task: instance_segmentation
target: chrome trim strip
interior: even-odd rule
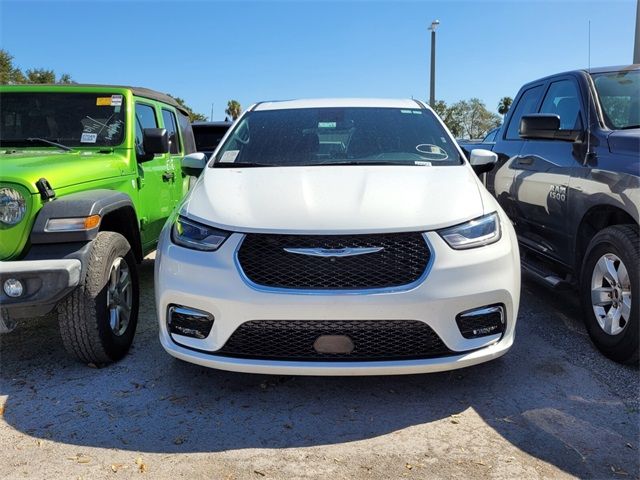
[[[348,247],[344,248],[335,249],[313,248],[283,248],[283,250],[289,253],[320,257],[342,257],[355,256],[379,252],[385,249],[382,247],[359,247],[353,248]]]
[[[485,315],[498,312],[500,315],[501,321],[504,325],[504,308],[500,305],[489,307],[482,307],[478,309],[470,310],[457,315],[461,318],[466,318],[478,316]]]
[[[430,257],[423,273],[417,280],[409,284],[393,287],[351,290],[341,289],[322,290],[314,289],[292,289],[276,287],[269,287],[257,284],[248,278],[241,267],[238,257],[238,253],[247,234],[243,234],[242,238],[238,242],[234,254],[234,263],[241,278],[246,285],[254,290],[266,293],[281,294],[306,295],[323,295],[327,296],[336,295],[358,295],[381,294],[404,292],[412,290],[422,284],[430,272],[434,263],[436,255],[434,249],[429,241],[426,232],[421,234],[430,253]]]

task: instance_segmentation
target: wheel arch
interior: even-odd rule
[[[574,263],[576,272],[581,272],[584,256],[591,241],[596,234],[603,229],[615,225],[632,224],[639,225],[631,215],[621,208],[611,205],[598,205],[590,208],[583,216],[579,224],[576,232],[575,253]]]

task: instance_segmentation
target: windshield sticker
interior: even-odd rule
[[[111,106],[115,107],[119,107],[122,106],[123,98],[123,96],[121,95],[112,95],[111,98]]]
[[[336,128],[337,124],[337,122],[319,122],[318,124],[318,128]]]
[[[228,150],[223,154],[219,161],[221,163],[231,163],[235,162],[235,160],[239,153],[239,150]]]
[[[111,141],[113,138],[118,136],[124,124],[125,123],[121,120],[116,120],[116,121],[106,126],[106,131],[105,140]]]
[[[95,133],[82,133],[80,141],[82,143],[96,143],[98,135]]]
[[[98,97],[96,100],[96,105],[99,106],[111,106],[111,97]]]
[[[427,161],[415,161],[414,164],[418,166],[432,166],[432,163]]]

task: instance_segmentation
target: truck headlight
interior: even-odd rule
[[[497,242],[501,236],[500,222],[497,212],[486,215],[456,226],[443,229],[438,231],[439,235],[453,248],[459,250],[473,248],[491,244]]]
[[[23,196],[16,190],[12,188],[0,188],[0,223],[8,225],[16,225],[24,218],[26,211],[26,202]]]
[[[180,215],[176,220],[172,228],[171,236],[174,243],[187,248],[205,251],[214,251],[218,249],[231,234],[228,232],[204,225],[188,219]]]

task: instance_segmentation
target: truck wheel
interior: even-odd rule
[[[128,352],[136,330],[138,312],[139,286],[135,258],[127,240],[117,232],[99,232],[88,258],[86,274],[82,282],[58,307],[59,326],[64,346],[69,353],[85,363],[101,364],[119,360]]]
[[[602,230],[591,240],[585,256],[580,282],[581,290],[581,301],[584,311],[584,319],[586,327],[593,342],[604,355],[619,363],[636,363],[638,359],[638,351],[640,334],[639,323],[640,283],[638,264],[640,264],[640,245],[638,225],[617,225]]]

